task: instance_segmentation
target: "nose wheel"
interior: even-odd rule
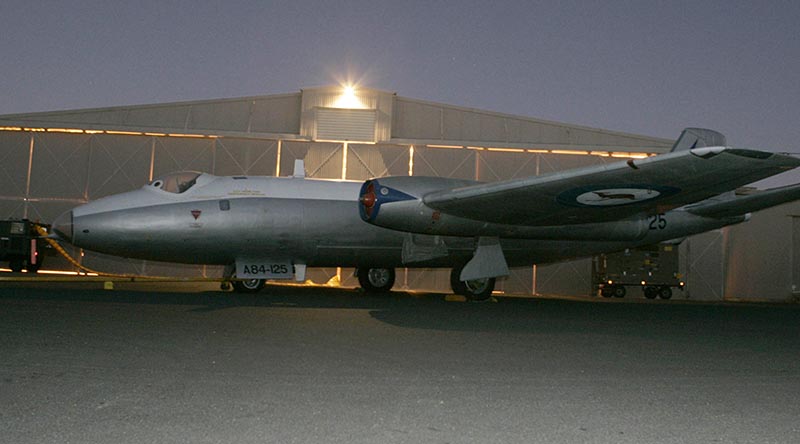
[[[260,291],[265,285],[265,279],[246,279],[244,280],[234,280],[231,282],[233,286],[234,291],[241,293],[255,293]]]

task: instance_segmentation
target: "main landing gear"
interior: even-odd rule
[[[450,279],[451,287],[454,293],[460,295],[465,296],[468,300],[475,301],[484,301],[490,298],[495,286],[496,278],[486,278],[464,281],[460,281],[460,276],[463,266],[452,268]]]
[[[465,281],[460,281],[460,276],[463,266],[454,268],[451,272],[450,280],[452,291],[456,294],[464,296],[469,300],[474,301],[482,301],[486,300],[490,297],[495,285],[496,278],[488,278]],[[360,268],[356,271],[360,286],[367,292],[372,293],[385,293],[390,291],[395,282],[395,269],[391,268]]]
[[[394,268],[359,268],[356,272],[360,286],[367,292],[372,293],[382,293],[389,292],[394,285],[396,276]]]

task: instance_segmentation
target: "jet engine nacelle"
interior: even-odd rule
[[[386,228],[407,232],[426,234],[442,234],[453,229],[454,224],[466,229],[470,235],[486,223],[461,218],[444,214],[425,205],[421,197],[430,192],[475,184],[473,181],[431,177],[412,177],[398,176],[368,180],[362,185],[359,197],[359,211],[362,219],[366,222]]]

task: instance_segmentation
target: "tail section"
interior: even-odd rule
[[[672,147],[671,152],[688,150],[703,147],[726,146],[726,139],[724,135],[716,131],[702,128],[685,128]]]
[[[786,186],[767,190],[741,197],[732,197],[728,199],[720,200],[708,200],[686,208],[691,213],[707,217],[721,218],[741,215],[800,199],[800,184]]]

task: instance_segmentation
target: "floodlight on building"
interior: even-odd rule
[[[335,107],[339,108],[356,109],[366,108],[356,94],[356,89],[354,85],[350,84],[345,84],[341,86],[343,87],[341,95],[337,98],[335,103]]]

